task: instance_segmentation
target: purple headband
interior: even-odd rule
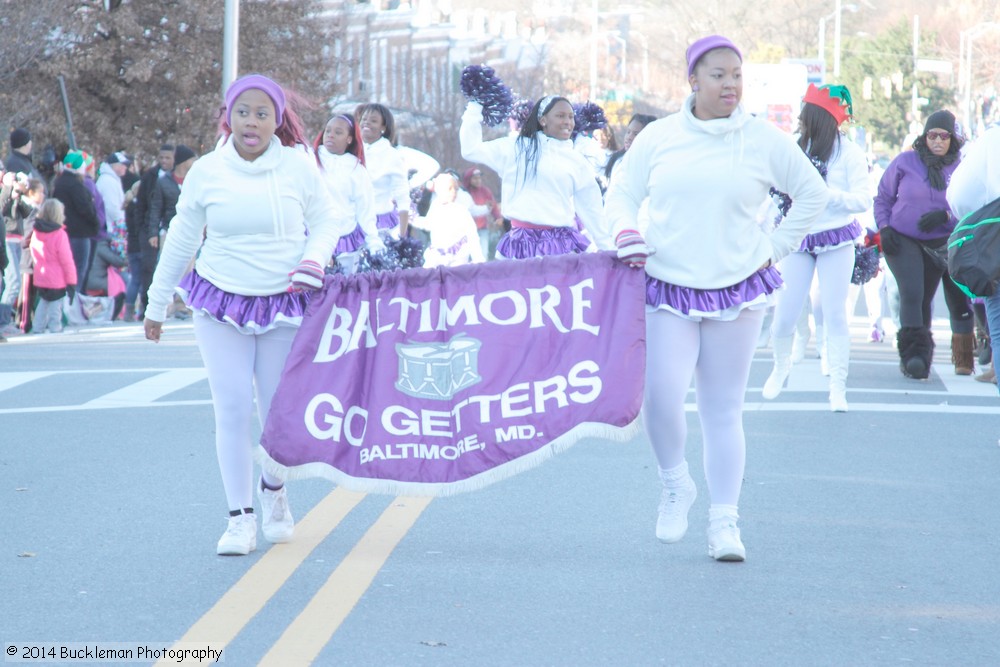
[[[225,98],[226,106],[226,120],[232,126],[231,117],[232,109],[236,99],[244,92],[251,89],[259,89],[266,93],[274,103],[276,114],[276,123],[279,127],[282,123],[286,100],[284,92],[280,86],[268,77],[258,74],[251,74],[240,78],[231,83],[226,92]]]
[[[700,58],[710,51],[719,48],[727,48],[733,50],[742,62],[742,55],[739,49],[728,38],[718,35],[711,35],[702,38],[694,42],[687,49],[686,54],[688,78],[692,75]]]
[[[355,125],[354,119],[350,115],[346,114],[339,114],[334,118],[339,118],[345,120],[349,125],[353,132]]]

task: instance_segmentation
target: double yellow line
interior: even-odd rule
[[[429,497],[400,497],[395,498],[344,559],[258,664],[265,665],[304,665],[313,661],[349,614],[392,552],[431,501]],[[295,527],[295,537],[292,542],[271,548],[179,640],[178,644],[202,644],[221,649],[232,641],[244,627],[280,589],[311,552],[323,541],[366,495],[337,488],[316,505]],[[156,667],[178,664],[164,659]]]

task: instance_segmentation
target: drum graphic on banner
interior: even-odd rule
[[[444,343],[396,344],[396,350],[399,361],[399,372],[395,387],[402,392],[413,397],[441,400],[449,400],[459,391],[479,383],[482,379],[478,372],[478,354],[482,344],[480,340],[459,335]]]

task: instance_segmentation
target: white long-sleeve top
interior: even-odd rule
[[[401,211],[408,211],[410,199],[407,168],[405,162],[399,153],[386,138],[381,137],[371,144],[364,144],[366,168],[373,187],[374,197],[374,209],[376,215],[392,212],[396,207]]]
[[[111,165],[106,163],[101,163],[98,177],[96,181],[96,186],[103,199],[105,210],[105,216],[107,231],[112,232],[116,224],[122,222],[125,216],[124,207],[124,192],[121,179],[114,171]]]
[[[465,252],[468,256],[468,261],[463,263],[481,263],[486,261],[482,251],[475,222],[467,207],[456,200],[448,203],[432,203],[427,216],[414,220],[414,226],[427,230],[431,235],[428,253],[433,257],[433,251],[440,250],[445,251],[465,240]]]
[[[311,156],[298,149],[282,146],[277,138],[272,137],[269,148],[254,161],[243,160],[230,140],[196,161],[187,175],[149,291],[147,315],[152,320],[163,321],[174,290],[195,253],[201,249],[194,267],[200,275],[222,290],[239,295],[260,296],[284,293],[289,285],[289,275],[302,260],[313,260],[323,267],[329,261],[339,237],[352,231],[354,226],[335,210],[333,201]]]
[[[727,118],[704,121],[692,115],[693,95],[686,100],[680,112],[651,123],[638,135],[623,158],[604,201],[613,239],[624,229],[636,229],[640,203],[649,196],[649,222],[644,241],[657,250],[646,262],[646,273],[666,283],[698,289],[719,289],[740,283],[771,259],[772,265],[797,248],[828,201],[827,187],[819,173],[789,136],[765,120],[747,115],[741,105]],[[756,213],[771,186],[789,194],[793,201],[788,216],[772,234],[765,233],[756,222]]]
[[[1000,197],[1000,127],[993,127],[969,146],[959,165],[953,173],[949,182],[946,195],[949,206],[953,214],[961,219],[990,202]]]
[[[839,228],[849,224],[862,213],[872,208],[873,202],[873,194],[865,153],[859,146],[845,137],[841,137],[841,141],[835,145],[833,153],[827,164],[827,174],[826,181],[829,197],[826,207],[813,224],[809,233],[816,233]]]
[[[374,194],[371,180],[365,168],[353,154],[347,153],[336,155],[329,152],[324,146],[320,146],[318,152],[324,180],[334,202],[335,209],[340,216],[347,218],[352,230],[359,225],[367,238],[378,237],[374,207]]]
[[[537,173],[525,175],[525,156],[528,140],[512,137],[506,137],[484,142],[482,134],[482,110],[478,104],[470,103],[463,115],[460,130],[461,154],[466,160],[487,165],[501,177],[501,212],[504,217],[550,227],[571,227],[575,225],[574,215],[578,215],[585,228],[597,241],[606,231],[601,194],[590,163],[574,147],[572,141],[552,139],[540,131],[538,135]]]

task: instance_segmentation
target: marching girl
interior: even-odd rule
[[[782,280],[773,264],[798,248],[814,219],[823,211],[828,195],[824,182],[801,150],[778,128],[745,112],[742,106],[742,54],[731,41],[718,35],[698,40],[687,49],[688,77],[693,93],[683,102],[681,111],[649,125],[633,142],[607,192],[606,208],[620,259],[646,269],[646,365],[644,423],[658,463],[663,488],[656,527],[657,538],[669,544],[681,540],[687,531],[689,511],[698,493],[685,458],[687,431],[685,400],[692,378],[696,378],[696,399],[703,435],[704,466],[710,498],[708,536],[709,556],[721,561],[743,561],[746,555],[737,523],[746,452],[742,410],[752,360],[764,313]],[[793,203],[784,223],[770,235],[758,226],[755,215],[772,185],[790,194]],[[637,229],[638,207],[649,197],[649,224],[645,239]]]
[[[377,227],[380,232],[399,238],[407,236],[410,200],[407,166],[396,148],[396,129],[391,111],[384,104],[370,103],[357,106],[354,116],[362,137],[366,168],[371,180],[374,192],[374,207]]]
[[[216,450],[229,510],[228,528],[216,546],[219,555],[245,555],[256,548],[257,525],[251,504],[254,490],[251,422],[254,400],[262,428],[290,348],[308,301],[308,291],[323,287],[324,270],[340,237],[353,229],[350,223],[335,207],[318,169],[299,145],[308,146],[299,118],[279,84],[257,73],[235,80],[226,91],[222,141],[216,149],[197,161],[188,174],[152,281],[144,326],[146,338],[157,343],[176,286],[193,312],[194,332],[207,372],[214,405]],[[262,512],[262,533],[271,543],[291,540],[294,524],[282,480],[263,471],[256,489]],[[194,270],[181,278],[195,254]]]
[[[797,143],[825,180],[829,195],[827,206],[797,250],[781,260],[779,268],[786,287],[778,296],[772,328],[774,367],[763,388],[762,394],[765,399],[774,399],[779,395],[791,369],[793,340],[797,321],[809,294],[814,272],[818,279],[821,310],[823,314],[827,364],[829,371],[829,398],[831,411],[847,412],[846,382],[850,352],[850,337],[846,313],[846,304],[855,262],[855,239],[861,236],[861,227],[855,217],[870,208],[872,200],[866,157],[861,148],[841,135],[838,127],[852,115],[851,97],[847,88],[840,86],[816,86],[811,84],[803,99]]]
[[[501,212],[511,223],[512,230],[499,241],[496,251],[496,258],[516,259],[587,251],[592,245],[591,241],[576,228],[575,216],[579,217],[588,232],[598,236],[605,232],[601,193],[590,162],[573,148],[574,110],[567,99],[557,96],[546,96],[534,105],[516,137],[505,137],[485,142],[482,135],[483,109],[479,102],[470,101],[462,118],[460,133],[461,153],[466,160],[487,165],[501,176]]]
[[[335,260],[347,275],[355,272],[360,252],[364,246],[374,253],[384,250],[385,246],[378,233],[374,211],[374,194],[371,180],[365,168],[365,155],[359,130],[352,116],[341,114],[331,118],[314,143],[315,156],[338,212],[349,218],[349,223],[355,223],[354,231],[340,238],[334,252]]]

